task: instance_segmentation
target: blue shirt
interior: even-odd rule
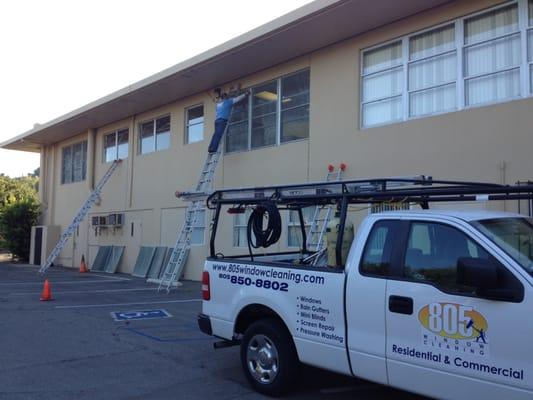
[[[217,102],[216,107],[216,119],[220,119],[229,120],[231,112],[233,105],[239,102],[247,96],[243,93],[242,95],[232,98],[224,100]]]

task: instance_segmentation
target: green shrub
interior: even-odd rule
[[[40,213],[39,205],[33,200],[24,200],[7,205],[3,207],[0,216],[0,236],[2,239],[2,245],[11,253],[15,256],[23,260],[28,260],[29,256],[30,246],[31,227],[37,224]]]

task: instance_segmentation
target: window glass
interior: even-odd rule
[[[442,224],[418,222],[411,225],[404,263],[404,276],[415,281],[426,282],[434,284],[442,290],[460,293],[474,294],[474,288],[457,285],[457,264],[459,259],[464,257],[489,259],[489,254],[482,248],[457,229]]]
[[[402,119],[402,99],[401,94],[404,82],[402,60],[402,46],[401,41],[363,53],[363,74],[365,74],[362,80],[363,122],[363,126],[367,127],[384,123],[396,121]]]
[[[156,151],[164,150],[170,148],[170,116],[166,116],[156,120]]]
[[[455,29],[453,25],[451,25],[417,35],[410,39],[410,59],[413,60],[429,57],[449,51],[455,50]]]
[[[249,101],[243,100],[233,106],[232,113],[229,122],[229,124],[226,135],[225,147],[225,151],[229,153],[230,152],[246,150],[248,149],[248,114],[249,106],[248,108]]]
[[[118,130],[117,137],[117,147],[118,145],[117,151],[118,155],[117,156],[118,159],[125,159],[129,156],[128,155],[129,133],[127,129],[119,131]]]
[[[520,33],[508,35],[518,29],[518,7],[515,5],[487,13],[470,19],[465,22],[465,40],[467,44],[483,42],[465,49],[465,75],[467,79],[465,83],[465,100],[467,105],[474,105],[503,100],[520,96],[520,65],[522,56],[521,52]]]
[[[456,95],[457,57],[455,47],[455,27],[451,25],[412,37],[409,42],[410,59],[415,61],[409,64],[409,109],[409,116],[414,117],[454,110],[457,102]]]
[[[483,220],[473,223],[477,228],[505,251],[526,271],[533,276],[533,220],[524,218],[504,218],[498,219]]]
[[[116,133],[113,133],[108,135],[104,136],[104,162],[108,162],[112,161],[116,159]]]
[[[278,96],[277,91],[277,81],[276,81],[252,88],[252,120],[251,147],[254,148],[276,144],[277,136],[277,121],[276,117],[277,113]]]
[[[391,264],[393,245],[398,234],[400,226],[399,221],[387,220],[375,222],[366,244],[360,266],[362,273],[381,276],[390,276],[392,273],[391,268]]]
[[[155,151],[154,123],[154,121],[152,121],[141,124],[140,141],[140,154],[146,154]]]
[[[62,173],[61,180],[62,184],[82,181],[86,179],[87,157],[87,141],[83,141],[64,148],[62,151]]]
[[[280,141],[283,143],[294,140],[304,139],[309,137],[309,118],[310,86],[310,72],[307,70],[282,78],[281,83],[281,128]]]
[[[195,223],[191,234],[191,245],[204,245],[205,229],[205,209],[198,212],[197,222]]]
[[[465,39],[466,45],[499,37],[518,30],[518,9],[517,5],[512,5],[512,6],[496,10],[468,19],[465,23]]]
[[[288,235],[288,247],[302,247],[302,236],[301,231],[300,220],[298,211],[294,210],[289,210]],[[306,207],[301,209],[302,210],[306,232],[308,235],[312,222],[316,207]]]
[[[395,66],[402,64],[402,46],[401,42],[397,42],[366,52],[363,59],[363,73],[368,74],[383,70],[389,69]]]
[[[186,114],[186,143],[192,143],[197,142],[203,140],[204,128],[204,109],[203,105],[198,106],[187,109]]]
[[[247,247],[247,224],[251,211],[247,209],[244,213],[238,214],[234,214],[233,227],[233,247]]]
[[[72,181],[72,148],[70,145],[69,147],[63,148],[62,153],[63,153],[62,162],[62,183],[71,183]]]
[[[529,0],[528,5],[529,24],[529,26],[532,26],[533,24],[533,0]]]

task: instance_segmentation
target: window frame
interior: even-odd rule
[[[147,119],[138,123],[138,149],[137,153],[141,156],[150,154],[162,151],[167,151],[171,149],[172,145],[172,120],[170,112],[162,115],[152,118]],[[157,149],[157,120],[169,117],[169,144],[168,148],[162,149]],[[152,151],[142,153],[142,126],[149,123],[152,123],[152,135],[154,142],[154,146]]]
[[[184,112],[185,116],[184,120],[185,124],[184,129],[184,133],[185,145],[190,144],[197,143],[201,142],[205,140],[205,107],[203,103],[199,103],[185,108]],[[191,124],[189,122],[189,111],[202,106],[202,122]],[[189,130],[190,127],[199,125],[202,124],[202,135],[201,139],[194,141],[190,141]]]
[[[82,140],[63,147],[61,149],[61,174],[60,179],[61,185],[75,183],[84,182],[87,178],[87,164],[88,140]],[[82,178],[78,180],[74,180],[74,147],[81,144],[82,148]],[[70,162],[69,160],[70,168],[70,176],[69,180],[65,179],[65,175],[64,173],[65,167],[64,154],[68,148],[70,152]]]
[[[359,130],[371,129],[434,116],[514,101],[533,97],[533,79],[530,68],[533,72],[533,51],[529,62],[528,41],[528,32],[532,32],[531,40],[533,43],[533,17],[530,25],[529,0],[512,0],[494,6],[407,34],[360,50],[359,71]],[[442,111],[416,116],[411,116],[409,95],[414,91],[409,91],[409,72],[408,68],[412,63],[409,56],[409,48],[410,39],[416,36],[446,27],[454,24],[455,34],[455,48],[439,55],[445,54],[456,51],[456,108],[452,110]],[[394,68],[403,67],[403,74],[402,93],[398,97],[402,97],[402,115],[400,119],[367,126],[364,125],[363,105],[379,100],[363,102],[363,83],[365,77],[377,72],[364,74],[364,57],[366,53],[390,45],[396,42],[402,42],[402,57],[403,63]],[[465,66],[465,53],[467,48],[500,39],[513,36],[519,34],[520,46],[520,61],[518,65],[494,72],[473,76],[467,76]],[[467,105],[466,98],[466,81],[475,77],[488,76],[519,69],[520,85],[520,95],[499,100],[495,100],[471,105]],[[518,30],[489,39],[472,43],[466,44],[464,28],[467,20],[489,13],[514,6],[517,5],[518,21]],[[450,83],[435,86],[442,87]]]
[[[254,89],[276,81],[277,95],[278,99],[276,101],[276,136],[275,143],[267,145],[252,147],[252,132],[253,112],[252,108],[253,98],[253,94],[251,95],[245,100],[248,104],[247,117],[238,123],[241,123],[247,120],[247,144],[243,149],[227,151],[226,139],[224,137],[224,154],[235,154],[243,152],[258,150],[271,147],[274,147],[286,144],[309,140],[311,127],[309,126],[308,136],[304,138],[286,141],[281,141],[281,113],[284,111],[281,106],[282,88],[282,80],[285,78],[302,73],[307,72],[310,76],[310,66],[302,69],[253,85],[249,89],[253,91]],[[309,112],[308,117],[310,122],[311,109],[310,105],[311,91],[311,79],[309,79],[309,104],[308,102]],[[231,125],[231,120],[227,122],[230,127]],[[305,105],[303,104],[297,107],[302,107]]]
[[[118,160],[118,136],[120,132],[126,131],[128,136],[128,153],[124,159],[125,159],[129,156],[130,138],[129,132],[129,128],[120,128],[113,131],[106,133],[103,135],[102,158],[102,163],[111,163],[116,160]],[[115,154],[113,160],[106,160],[106,138],[114,134],[114,140],[115,144],[114,144]]]

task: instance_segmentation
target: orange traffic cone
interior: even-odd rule
[[[81,273],[85,273],[89,272],[87,268],[86,263],[84,257],[84,255],[82,255],[80,266],[79,272]]]
[[[52,298],[50,286],[48,279],[46,279],[44,283],[43,291],[40,300],[43,301],[49,301],[53,300]]]

